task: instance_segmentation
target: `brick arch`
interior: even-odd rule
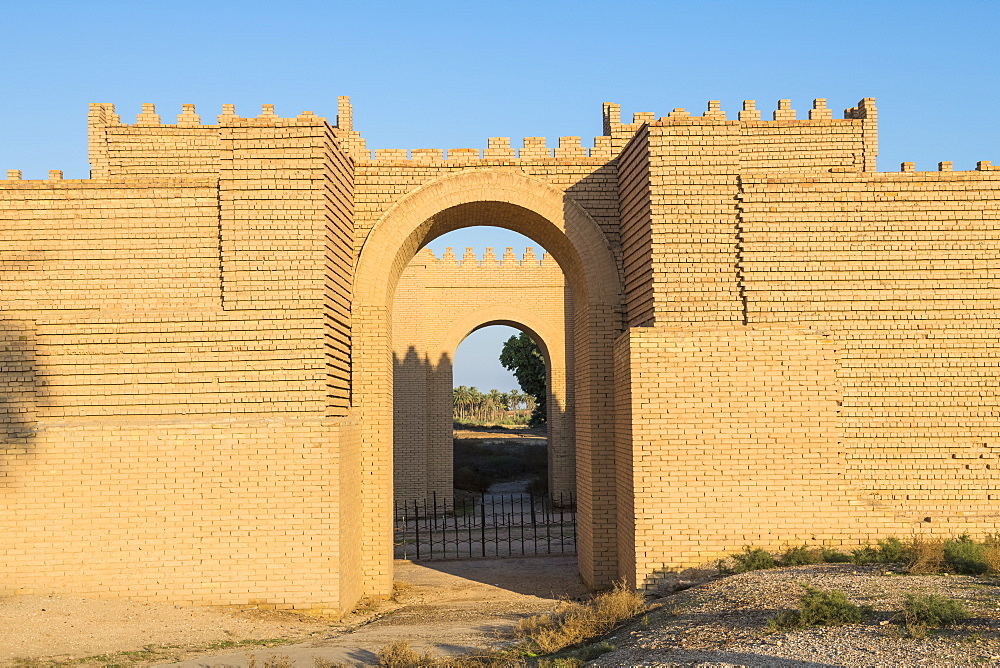
[[[356,271],[355,300],[365,303],[391,303],[393,289],[401,272],[416,252],[434,238],[456,229],[479,225],[502,227],[528,236],[545,248],[561,266],[574,293],[581,288],[588,298],[616,303],[621,299],[621,280],[608,240],[598,225],[582,207],[565,193],[542,181],[514,172],[494,170],[468,170],[446,176],[417,188],[391,207],[372,228],[363,244]]]
[[[382,215],[364,240],[356,266],[352,307],[352,404],[363,423],[360,450],[352,453],[351,464],[357,466],[361,502],[368,520],[362,535],[361,564],[368,594],[382,595],[391,592],[392,390],[391,315],[395,287],[402,272],[418,250],[434,238],[452,230],[479,225],[499,226],[526,235],[544,247],[562,268],[574,302],[575,431],[577,492],[579,503],[579,564],[584,581],[593,587],[609,586],[618,577],[615,485],[613,379],[613,342],[622,333],[621,280],[609,240],[588,213],[562,190],[523,174],[493,168],[458,172],[432,181],[408,193]]]

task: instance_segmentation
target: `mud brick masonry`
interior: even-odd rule
[[[90,180],[23,180],[15,169],[0,181],[0,591],[54,593],[202,604],[251,604],[339,611],[392,589],[391,508],[394,474],[399,487],[447,485],[433,408],[458,340],[484,323],[510,322],[541,338],[553,370],[564,484],[576,487],[580,509],[579,569],[588,585],[603,588],[619,577],[641,588],[672,570],[706,562],[750,544],[771,549],[804,543],[848,547],[890,535],[982,533],[999,530],[998,326],[1000,318],[1000,170],[982,161],[975,170],[876,171],[876,109],[869,97],[836,120],[822,99],[801,119],[785,99],[766,121],[750,100],[733,120],[713,101],[704,113],[638,114],[623,124],[618,105],[605,104],[603,133],[586,149],[577,137],[526,138],[518,150],[505,138],[490,138],[485,149],[368,150],[342,97],[335,126],[317,115],[240,117],[229,104],[213,123],[202,121],[191,104],[164,120],[150,104],[128,125],[105,103],[90,106]],[[550,264],[516,256],[454,266],[419,251],[444,231],[490,224],[527,234],[551,255]],[[394,455],[394,371],[399,375],[397,442]],[[427,419],[410,422],[424,392]]]

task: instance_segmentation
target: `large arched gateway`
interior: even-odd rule
[[[544,182],[513,171],[486,169],[455,173],[423,185],[397,202],[383,215],[366,238],[359,257],[354,304],[354,373],[367,377],[392,377],[389,362],[391,302],[399,276],[418,250],[430,240],[446,232],[468,226],[489,225],[507,228],[532,238],[549,250],[563,269],[574,302],[576,458],[580,514],[580,568],[585,581],[596,586],[608,586],[619,575],[613,558],[594,562],[594,554],[616,554],[613,398],[607,390],[613,385],[613,342],[621,333],[621,293],[618,267],[606,237],[595,221],[570,196]],[[385,492],[392,487],[391,433],[382,428],[392,420],[391,387],[356,384],[354,400],[361,410],[362,422],[379,428],[363,429],[364,471],[361,494],[372,522],[365,534],[367,576],[378,589],[389,587],[390,565],[391,498]]]
[[[256,117],[240,117],[230,104],[209,124],[189,104],[168,124],[147,104],[132,124],[122,122],[111,104],[92,104],[89,122],[91,179],[24,180],[12,169],[0,188],[0,530],[7,550],[0,561],[0,592],[69,593],[185,603],[350,609],[362,596],[390,594],[393,417],[391,319],[400,274],[428,239],[473,224],[505,227],[537,240],[559,262],[572,300],[572,386],[581,573],[587,584],[653,586],[669,571],[711,562],[748,544],[776,551],[794,543],[849,547],[894,535],[980,535],[997,531],[998,396],[1000,170],[985,161],[962,173],[943,161],[937,171],[876,172],[877,110],[869,97],[836,119],[821,98],[803,119],[783,99],[768,121],[751,101],[732,119],[713,101],[703,113],[638,114],[624,124],[617,105],[605,104],[602,134],[586,149],[577,137],[560,137],[557,148],[531,136],[516,151],[506,138],[490,138],[486,149],[367,150],[343,98],[335,126],[310,112],[281,119],[268,104]],[[483,313],[483,322],[523,317]]]

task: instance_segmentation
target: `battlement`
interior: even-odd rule
[[[314,125],[327,122],[326,118],[318,116],[309,111],[303,111],[296,117],[290,118],[280,117],[275,114],[273,104],[263,104],[260,114],[255,117],[242,117],[237,115],[233,104],[223,104],[221,113],[216,116],[216,123],[203,123],[193,104],[183,104],[174,124],[163,122],[153,103],[144,103],[133,124],[122,123],[120,115],[115,112],[115,105],[111,103],[95,103],[90,105],[89,117],[91,125],[139,127],[196,127],[217,128],[223,126],[274,127],[300,125]],[[349,125],[351,121],[348,103],[346,120]]]
[[[521,259],[514,252],[513,247],[507,247],[501,259],[497,257],[492,247],[487,247],[481,258],[472,247],[467,247],[460,262],[452,247],[446,247],[442,257],[438,258],[431,248],[424,248],[417,254],[411,264],[422,264],[426,266],[440,268],[485,269],[555,269],[561,272],[558,264],[550,254],[543,252],[540,258],[535,253],[533,247],[526,247]]]
[[[899,170],[900,173],[918,173],[922,174],[942,172],[973,172],[1000,171],[1000,165],[992,165],[991,161],[980,161],[976,163],[976,167],[972,170],[953,170],[953,161],[942,161],[937,164],[937,170],[916,170],[914,162],[901,162]]]
[[[858,120],[875,121],[877,112],[874,98],[864,98],[854,107],[845,109],[843,119],[834,119],[825,98],[815,98],[807,118],[799,119],[796,110],[791,107],[791,99],[780,99],[770,121],[762,120],[761,111],[757,108],[755,100],[744,100],[742,109],[738,113],[736,119],[729,119],[718,100],[709,101],[706,109],[700,116],[692,114],[683,108],[675,108],[666,116],[657,117],[654,112],[634,112],[630,123],[621,123],[621,105],[613,103],[603,103],[604,134],[608,136],[623,130],[635,132],[644,124],[666,124],[708,119],[715,121],[736,121],[744,123],[762,122],[766,123],[788,121],[833,121],[838,122]]]
[[[558,147],[548,147],[546,137],[523,137],[521,148],[516,148],[511,145],[511,139],[507,137],[489,137],[486,149],[470,148],[434,149],[375,149],[372,162],[387,163],[407,162],[411,163],[462,162],[484,160],[498,160],[502,161],[515,160],[529,161],[546,160],[569,160],[576,161],[589,159],[608,160],[612,157],[611,138],[606,136],[596,136],[592,147],[584,147],[580,136],[564,136],[558,138]]]

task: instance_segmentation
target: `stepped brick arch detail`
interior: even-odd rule
[[[539,180],[511,171],[487,169],[461,171],[417,188],[391,207],[372,229],[361,250],[356,273],[353,327],[353,398],[363,420],[362,502],[377,519],[364,535],[366,581],[376,590],[387,587],[391,572],[389,541],[390,503],[383,490],[392,488],[391,432],[382,426],[392,422],[390,313],[399,276],[421,247],[440,234],[467,226],[490,225],[514,230],[535,240],[558,261],[573,297],[576,362],[576,439],[580,518],[580,565],[584,580],[599,587],[609,585],[619,575],[614,558],[593,559],[595,554],[615,554],[613,422],[606,419],[614,410],[610,392],[591,392],[591,387],[612,385],[613,342],[621,332],[620,278],[607,238],[587,212],[563,192]],[[605,419],[592,421],[590,416],[599,414]],[[368,382],[373,377],[385,382]]]

